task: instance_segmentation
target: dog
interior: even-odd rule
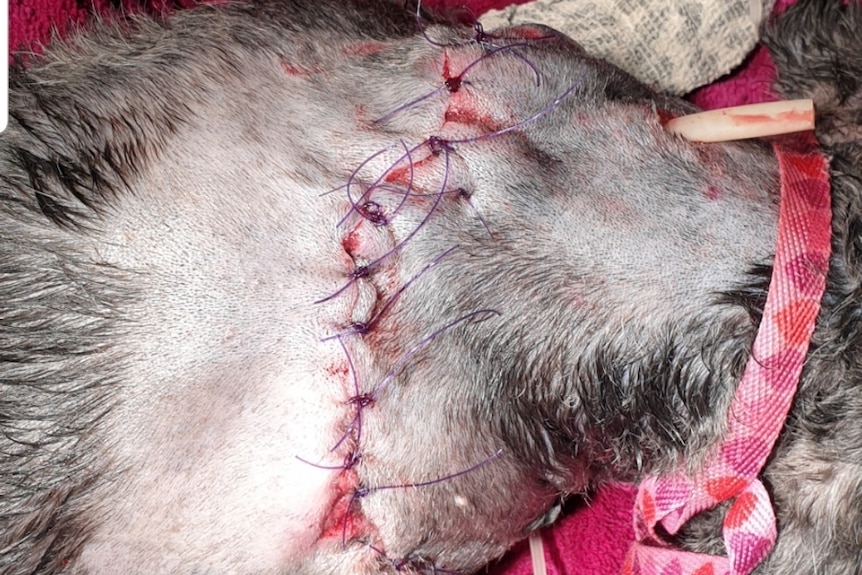
[[[278,574],[473,573],[558,515],[561,500],[616,482],[635,482],[704,466],[727,430],[730,408],[764,312],[778,233],[780,172],[774,149],[767,141],[693,144],[664,130],[664,118],[695,112],[689,103],[657,93],[549,28],[526,26],[486,31],[385,2],[267,1],[195,7],[166,17],[99,24],[56,45],[10,77],[9,127],[0,137],[0,402],[0,529],[2,574]],[[779,538],[757,574],[857,575],[862,564],[862,170],[862,6],[835,1],[801,0],[766,32],[784,98],[813,97],[818,111],[817,137],[831,164],[832,238],[825,293],[792,407],[761,476],[777,516]],[[673,545],[697,553],[723,554],[721,507],[696,516],[671,538]]]

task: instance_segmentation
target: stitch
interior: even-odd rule
[[[445,194],[445,180],[448,176],[449,163],[448,152],[454,152],[454,144],[467,144],[480,141],[513,132],[533,123],[553,111],[571,94],[581,85],[583,79],[579,79],[571,85],[548,105],[528,118],[508,127],[474,137],[452,140],[447,140],[438,136],[431,136],[423,142],[409,149],[404,142],[400,142],[405,149],[405,153],[394,162],[376,181],[366,188],[359,201],[363,201],[382,181],[388,177],[403,160],[407,159],[410,171],[409,185],[406,191],[402,192],[405,200],[411,189],[414,176],[414,163],[411,154],[425,145],[429,145],[432,155],[437,156],[446,151],[446,169],[443,188]],[[363,167],[373,159],[391,148],[389,147],[377,152],[368,158],[355,170],[350,174],[351,181],[359,171]],[[358,211],[356,202],[351,199],[352,211]],[[350,213],[350,210],[337,225],[344,224]],[[400,210],[403,205],[403,199],[400,205],[394,210],[393,214]],[[482,220],[483,225],[489,230],[489,235],[493,237],[486,223]],[[377,260],[367,267],[374,267],[380,260]],[[347,286],[343,286],[335,295],[340,294]],[[428,215],[436,209],[438,202],[432,208]],[[322,301],[327,301],[334,296],[329,296]],[[400,249],[397,245],[392,252]],[[475,62],[466,68],[468,69],[477,62]],[[382,259],[391,254],[385,254]],[[349,191],[350,180],[347,187]]]
[[[351,281],[344,285],[335,292],[323,298],[314,301],[313,304],[320,304],[325,303],[337,297],[355,283],[356,280],[366,278],[370,276],[371,270],[368,265],[361,265],[356,267],[347,274]]]
[[[348,424],[347,429],[342,437],[330,450],[331,453],[337,450],[340,446],[348,437],[352,437],[352,445],[348,455],[350,466],[344,469],[348,469],[358,462],[359,457],[358,450],[361,443],[362,429],[362,410],[374,402],[370,399],[363,399],[368,397],[360,393],[360,389],[359,378],[355,364],[341,336],[337,340],[347,360],[353,383],[353,394],[348,400],[348,404],[354,406],[355,410],[353,419]]]
[[[485,314],[501,315],[494,310],[479,310],[448,323],[414,345],[386,375],[381,383],[368,393],[360,393],[358,379],[351,357],[341,337],[336,337],[347,358],[350,370],[353,375],[355,394],[348,402],[356,406],[354,417],[348,425],[347,431],[330,451],[334,451],[350,437],[354,439],[354,445],[359,445],[361,441],[362,423],[362,410],[366,407],[373,405],[386,385],[418,351],[428,346],[444,333],[460,324]],[[342,531],[342,548],[346,550],[348,517],[356,500],[378,491],[425,487],[468,474],[482,467],[502,455],[502,448],[487,459],[464,470],[435,480],[397,485],[378,486],[373,488],[358,486],[348,501],[344,515]],[[323,469],[339,469],[348,470],[358,463],[360,456],[355,448],[350,451],[341,466],[330,467],[317,465],[300,458],[304,462]],[[428,265],[420,274],[436,264],[456,248],[451,248]]]
[[[320,341],[327,341],[331,339],[351,335],[365,335],[372,329],[386,312],[410,286],[427,272],[438,264],[445,258],[458,248],[458,246],[453,246],[436,257],[412,277],[393,294],[367,322],[355,322],[351,324],[348,330],[324,338]]]
[[[394,109],[371,122],[374,126],[385,123],[402,112],[445,91],[451,94],[459,92],[462,87],[472,85],[464,76],[474,67],[485,60],[506,51],[513,50],[513,56],[527,65],[534,73],[536,86],[541,86],[541,75],[536,65],[531,62],[523,55],[516,51],[517,48],[530,46],[529,42],[517,42],[506,45],[488,48],[483,54],[470,63],[455,76],[450,75],[448,58],[444,53],[443,72],[444,83],[428,93],[418,97]]]
[[[359,460],[358,446],[361,440],[362,422],[361,417],[363,409],[373,403],[373,398],[365,394],[360,393],[359,377],[353,359],[341,337],[337,335],[335,337],[346,359],[348,371],[352,379],[353,387],[353,395],[347,400],[347,404],[355,407],[353,419],[348,423],[345,432],[328,452],[333,453],[350,438],[353,442],[341,465],[333,466],[317,464],[299,456],[295,457],[304,463],[320,469],[334,470],[339,469],[348,470],[355,466]]]
[[[357,210],[358,203],[364,201],[375,185],[379,183],[382,177],[373,184],[364,190],[358,199],[354,201],[350,191],[354,182],[358,177],[360,171],[368,164],[377,157],[392,149],[392,145],[380,150],[379,150],[368,157],[355,168],[350,174],[345,185],[326,192],[328,194],[341,189],[345,190],[348,200],[351,205],[351,209],[337,222],[336,227],[343,226],[352,212]],[[397,160],[393,166],[397,166],[400,161],[409,156],[403,156]]]
[[[352,360],[341,337],[336,337],[348,359],[350,370],[353,375],[355,394],[348,402],[356,406],[356,411],[343,436],[330,451],[334,451],[350,437],[354,439],[354,445],[358,446],[361,441],[362,423],[362,409],[372,405],[377,400],[381,392],[414,355],[432,343],[444,333],[458,325],[482,315],[490,314],[499,316],[501,314],[494,310],[478,310],[448,323],[414,345],[389,371],[380,383],[370,393],[360,393],[358,380]],[[397,489],[425,487],[462,476],[472,472],[499,457],[503,453],[501,449],[487,459],[465,470],[435,480],[398,485],[379,486],[370,488],[359,485],[350,498],[345,509],[342,530],[342,549],[346,549],[348,520],[356,500],[378,491]],[[341,466],[330,467],[313,464],[303,459],[299,460],[319,468],[348,470],[358,463],[360,456],[355,447],[350,452]],[[452,248],[437,258],[429,267],[434,265],[451,252]]]
[[[361,485],[357,486],[351,496],[344,515],[342,549],[346,549],[346,543],[347,523],[351,512],[354,508],[354,503],[359,500],[381,491],[411,489],[417,489],[437,485],[441,483],[459,478],[474,472],[499,458],[503,453],[503,449],[499,449],[486,459],[463,470],[441,477],[431,480],[401,484],[386,485],[371,487]],[[386,554],[377,548],[369,545],[374,550],[386,557]]]
[[[451,93],[457,93],[463,85],[470,85],[470,82],[464,79],[464,76],[473,68],[484,61],[501,53],[523,47],[529,47],[531,43],[523,41],[520,41],[509,44],[488,48],[482,55],[471,62],[454,77],[449,74],[448,58],[444,59],[443,77],[445,81],[443,86]],[[516,50],[513,55],[520,59],[530,67],[535,76],[536,86],[541,86],[541,75],[537,67]]]
[[[361,277],[365,277],[384,261],[402,249],[418,232],[428,221],[439,205],[445,193],[449,177],[450,164],[449,159],[449,153],[451,149],[442,139],[433,136],[412,150],[427,145],[431,147],[432,155],[436,156],[443,152],[444,162],[443,180],[440,191],[435,194],[435,200],[419,224],[402,240],[387,252],[369,263],[362,266]],[[358,278],[351,274],[350,280],[335,292],[315,302],[320,303],[327,302],[339,295],[356,282]],[[397,161],[395,165],[407,156],[406,154]]]
[[[375,225],[380,226],[386,225],[388,223],[388,219],[383,211],[383,207],[373,201],[368,200],[355,210],[364,218]]]

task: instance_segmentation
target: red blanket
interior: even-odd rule
[[[634,490],[631,486],[607,487],[593,496],[589,502],[576,506],[554,526],[543,533],[549,575],[614,575],[619,573],[624,556],[633,537],[631,522]],[[10,51],[35,49],[47,42],[54,32],[62,34],[70,28],[84,23],[95,14],[118,9],[129,11],[140,8],[142,1],[146,10],[157,12],[194,5],[195,0],[73,0],[9,0]],[[774,71],[766,50],[759,49],[734,74],[692,94],[690,98],[705,109],[773,99],[771,88]],[[526,543],[518,546],[498,564],[488,570],[493,575],[527,575],[531,574],[529,553]],[[529,0],[424,0],[424,4],[432,8],[454,8],[465,5],[477,16],[492,8],[501,8],[514,3],[523,3]],[[795,0],[778,0],[776,10],[781,10]]]

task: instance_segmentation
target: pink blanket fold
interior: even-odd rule
[[[634,492],[633,486],[611,486],[605,488],[543,532],[549,575],[614,575],[619,573],[624,557],[633,537],[631,521]],[[158,13],[195,4],[195,0],[144,0],[143,4],[135,0],[9,0],[9,31],[10,53],[19,50],[36,50],[49,41],[53,33],[62,34],[96,15],[118,10],[129,12],[141,9]],[[703,108],[714,108],[773,99],[772,84],[774,69],[768,54],[764,49],[757,49],[735,73],[693,93],[690,98]],[[487,568],[490,575],[529,575],[531,571],[529,551],[525,543],[514,548],[503,560]],[[529,0],[425,0],[424,5],[434,8],[454,11],[463,6],[477,16],[488,10]],[[779,0],[775,10],[782,10],[795,0]]]

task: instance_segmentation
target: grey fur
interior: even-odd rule
[[[0,138],[0,568],[4,575],[131,573],[300,574],[474,572],[553,516],[561,498],[682,466],[696,467],[724,430],[723,418],[753,341],[768,283],[776,223],[777,168],[770,147],[758,142],[695,147],[665,134],[654,109],[687,112],[688,104],[658,95],[549,30],[511,30],[477,40],[470,29],[427,23],[427,38],[416,34],[412,13],[384,4],[354,8],[328,1],[198,7],[157,22],[141,18],[119,27],[103,24],[49,50],[47,58],[12,76],[10,127]],[[828,290],[796,403],[764,478],[774,496],[781,530],[778,546],[759,574],[852,574],[862,566],[862,389],[858,362],[862,231],[859,125],[862,7],[802,0],[768,32],[785,94],[818,99],[822,142],[833,158],[834,248]],[[299,456],[326,465],[348,448],[354,380],[321,375],[345,357],[337,342],[349,353],[355,385],[375,399],[363,408],[350,510],[365,520],[354,534],[336,520],[324,538],[329,502],[306,497],[284,508],[268,485],[324,485],[340,473],[296,462]],[[349,203],[329,191],[353,178],[367,185],[409,145],[415,145],[414,196],[381,226],[350,218],[359,248],[336,225]],[[544,112],[513,134],[432,149],[418,145],[429,136],[468,140],[475,126],[438,120],[463,96],[501,127]],[[463,67],[496,43],[544,36],[475,64],[458,94],[417,99],[439,86],[442,53]],[[692,522],[679,543],[720,552],[718,517],[710,513]],[[410,241],[348,287],[349,297],[313,304],[345,284],[350,272],[406,238]],[[282,533],[276,560],[263,542]],[[375,195],[390,216],[397,196]],[[268,532],[281,514],[292,520]],[[573,96],[548,105],[573,85]],[[365,334],[358,329],[384,309]]]

